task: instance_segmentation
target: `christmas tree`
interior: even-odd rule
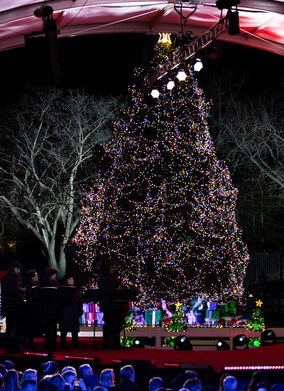
[[[256,303],[256,307],[253,312],[248,322],[247,321],[246,329],[251,332],[258,331],[262,332],[263,331],[266,329],[263,315],[262,311],[262,307],[261,309],[263,303],[261,300],[257,300]]]
[[[165,324],[165,330],[172,332],[183,332],[186,328],[185,314],[183,313],[181,302],[180,304],[179,302],[175,304],[175,310],[172,315],[170,321]],[[174,347],[175,343],[175,339],[174,335],[169,337],[165,337],[163,341],[163,346],[169,346]]]
[[[257,331],[261,332],[265,331],[266,328],[264,319],[262,311],[262,306],[263,302],[260,300],[256,300],[256,306],[252,314],[245,327],[249,332],[257,332]],[[261,338],[259,337],[253,337],[249,338],[249,346],[252,346],[257,347],[261,345]]]
[[[173,71],[170,91],[164,81],[156,85],[161,94],[156,98],[151,97],[151,77],[153,70],[170,52],[167,47],[157,44],[155,61],[150,67],[136,70],[133,84],[129,90],[129,106],[114,124],[114,137],[108,145],[98,147],[96,155],[99,172],[98,178],[83,198],[81,222],[74,239],[78,249],[80,264],[84,269],[97,272],[101,262],[111,260],[118,265],[120,280],[124,286],[137,288],[139,292],[139,305],[150,306],[163,299],[169,302],[186,302],[200,294],[216,301],[241,300],[243,293],[243,282],[249,257],[236,220],[237,189],[233,186],[228,169],[224,163],[218,159],[209,133],[208,120],[210,105],[198,84],[190,65],[183,64],[183,72]]]
[[[165,329],[169,331],[173,331],[175,332],[180,331],[184,331],[186,322],[185,321],[185,316],[183,310],[182,312],[182,307],[181,303],[177,303],[176,306],[176,308],[172,315],[170,322],[169,322],[165,325]]]

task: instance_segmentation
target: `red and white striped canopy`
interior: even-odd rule
[[[151,34],[164,33],[181,34],[181,21],[186,22],[184,28],[198,37],[203,34],[219,20],[222,13],[227,13],[226,8],[222,11],[216,7],[216,2],[212,0],[199,1],[195,0],[189,2],[172,0],[166,1],[137,1],[93,0],[0,0],[0,51],[7,50],[12,48],[25,46],[25,35],[42,34],[43,22],[41,18],[34,16],[34,11],[46,6],[51,7],[53,11],[52,18],[56,20],[58,38],[65,37],[99,34],[140,33]],[[227,30],[218,36],[217,40],[230,42],[255,48],[274,53],[284,56],[284,0],[241,0],[238,6],[240,30],[240,35],[229,35]]]

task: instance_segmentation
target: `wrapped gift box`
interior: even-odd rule
[[[95,312],[95,319],[97,322],[97,326],[100,326],[104,324],[104,316],[103,312]]]
[[[220,315],[220,311],[216,310],[206,310],[206,318],[212,319],[219,320]]]
[[[235,301],[231,301],[231,302],[224,304],[222,304],[218,305],[218,310],[220,310],[220,314],[225,316],[229,316],[236,315],[237,311],[237,303]]]
[[[228,313],[228,304],[218,304],[218,307],[217,307],[220,312],[221,315],[224,315]]]
[[[80,319],[80,323],[83,325],[88,326],[92,326],[94,323],[95,318],[96,304],[94,303],[83,303],[83,313]]]
[[[186,314],[187,320],[187,324],[190,325],[195,325],[197,320],[196,321],[196,317],[192,310],[187,313]]]
[[[145,318],[147,325],[153,325],[151,326],[158,325],[162,320],[162,311],[160,310],[153,310],[149,309],[145,311]]]
[[[237,303],[235,301],[231,301],[229,305],[229,310],[231,315],[236,315],[237,313]]]

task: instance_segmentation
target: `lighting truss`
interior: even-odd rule
[[[153,73],[151,82],[161,79],[174,69],[178,67],[182,63],[186,61],[195,56],[195,54],[211,44],[214,39],[227,29],[227,14],[225,17],[221,18],[216,24],[211,27],[206,32],[190,42],[186,45],[179,47],[175,50],[171,59],[159,65],[158,69]]]

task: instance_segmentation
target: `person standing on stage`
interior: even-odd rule
[[[60,335],[61,347],[68,350],[69,348],[66,341],[67,333],[71,331],[72,339],[72,345],[75,349],[80,346],[78,336],[80,325],[79,319],[83,313],[83,303],[81,299],[80,291],[75,285],[75,280],[73,275],[67,275],[64,280],[63,283],[59,289],[63,287],[60,300],[61,298],[61,308],[60,331]]]
[[[41,306],[38,300],[39,286],[39,275],[35,269],[31,269],[26,272],[24,281],[25,283],[25,298],[26,302],[25,311],[25,325],[26,331],[25,335],[27,340],[27,348],[30,350],[36,350],[34,342],[34,338],[42,333],[42,318],[40,315],[41,310]]]
[[[43,277],[42,281],[40,285],[40,295],[43,307],[43,319],[44,325],[43,325],[45,337],[46,348],[52,351],[56,350],[57,328],[57,323],[59,323],[60,315],[60,304],[58,294],[58,285],[57,275],[58,273],[56,269],[47,266],[44,270]]]
[[[120,349],[120,333],[123,328],[125,317],[127,314],[127,309],[126,304],[115,300],[115,291],[120,288],[116,267],[107,261],[102,261],[100,269],[100,273],[98,282],[98,286],[100,293],[100,308],[104,315],[103,334],[103,348],[108,349],[110,348],[115,349]]]
[[[2,278],[1,285],[1,312],[6,318],[6,328],[5,339],[6,351],[9,353],[16,353],[24,351],[21,342],[22,332],[21,325],[23,321],[22,317],[23,313],[24,295],[24,289],[22,285],[21,266],[19,262],[13,261],[9,270],[6,275]]]

